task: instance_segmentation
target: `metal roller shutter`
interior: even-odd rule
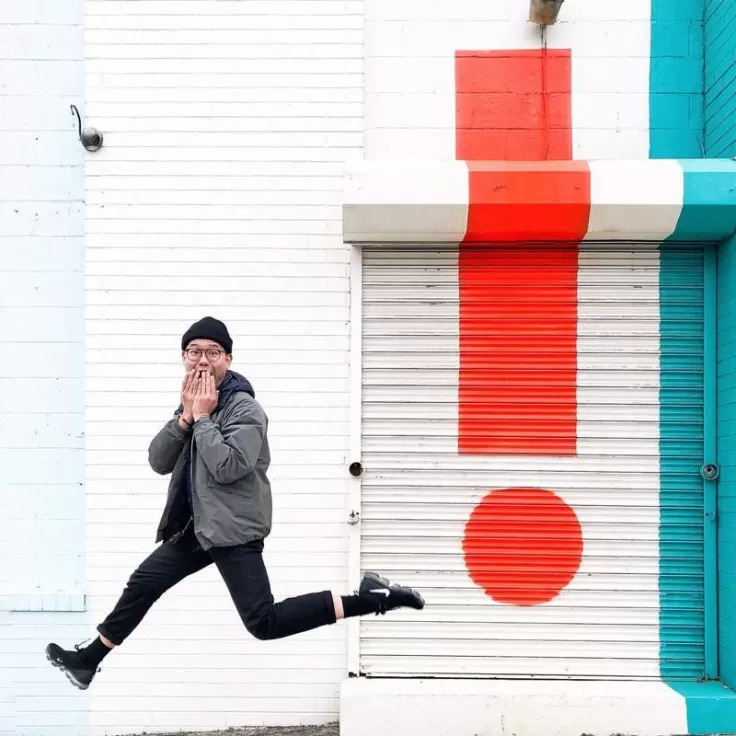
[[[459,453],[460,285],[458,248],[363,249],[362,431],[361,565],[422,589],[428,604],[423,612],[397,612],[379,620],[371,616],[360,621],[360,671],[369,676],[596,678],[659,678],[664,667],[673,678],[696,679],[702,670],[702,500],[699,470],[702,460],[703,252],[682,250],[671,255],[666,278],[674,287],[665,292],[662,252],[653,246],[583,244],[576,255],[574,370],[575,431],[571,453],[513,454],[526,439],[510,436],[507,452]],[[548,489],[572,509],[579,523],[583,555],[575,574],[550,601],[507,601],[502,594],[490,595],[470,574],[465,554],[470,518],[489,492],[508,488]],[[540,533],[533,501],[499,520],[475,526],[477,549],[509,548],[512,558],[473,558],[475,567],[508,582],[510,573],[532,589],[538,582],[522,568],[532,535]],[[496,288],[476,299],[475,310],[492,312],[506,289],[525,289],[523,258],[507,274],[497,260]],[[554,339],[530,359],[529,370],[549,371],[549,386],[556,385],[557,348]],[[542,525],[566,549],[566,526],[546,516]],[[554,289],[536,275],[540,303],[555,302]],[[673,441],[664,439],[663,424],[675,429]],[[534,335],[524,334],[517,343],[533,345]],[[496,569],[514,558],[519,569]],[[517,399],[511,386],[509,422]],[[540,415],[540,428],[553,425]],[[482,254],[474,268],[484,269]]]

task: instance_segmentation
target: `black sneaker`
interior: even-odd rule
[[[55,667],[61,669],[72,684],[81,690],[87,690],[96,673],[102,669],[98,667],[91,668],[82,662],[78,653],[80,646],[79,644],[75,645],[76,651],[65,650],[54,643],[49,643],[45,650],[48,661]]]
[[[373,572],[365,572],[359,588],[359,596],[371,601],[376,609],[376,614],[383,614],[387,611],[403,607],[413,608],[421,611],[425,605],[423,597],[416,591],[408,587],[392,584],[386,579]]]

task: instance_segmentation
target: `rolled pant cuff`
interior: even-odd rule
[[[112,636],[104,629],[103,625],[97,625],[96,629],[98,633],[116,646],[122,645],[123,641],[116,638],[116,637]]]
[[[330,625],[337,623],[334,600],[332,591],[327,590],[322,592],[325,597],[325,603],[327,611],[327,624]]]

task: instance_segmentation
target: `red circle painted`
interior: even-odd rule
[[[548,602],[557,596],[572,580],[580,567],[583,551],[583,538],[581,525],[573,509],[552,491],[534,488],[511,488],[489,492],[473,511],[466,525],[463,543],[465,564],[472,580],[497,602],[519,606],[531,606]]]

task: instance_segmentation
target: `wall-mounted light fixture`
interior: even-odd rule
[[[82,130],[79,112],[76,106],[72,104],[71,109],[72,114],[77,116],[78,124],[78,131],[79,139],[85,149],[92,152],[99,150],[103,144],[103,134],[95,128],[87,127]]]
[[[530,4],[529,21],[542,26],[552,25],[556,22],[562,5],[565,0],[530,0]]]

